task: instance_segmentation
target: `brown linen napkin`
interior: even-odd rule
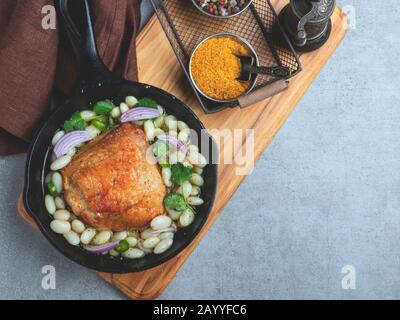
[[[34,130],[40,122],[48,107],[48,102],[54,85],[66,94],[70,91],[76,78],[76,68],[73,59],[65,49],[59,38],[59,30],[43,30],[42,25],[42,7],[46,5],[54,5],[53,0],[0,0],[0,7],[0,123],[0,155],[16,153],[25,151],[29,140]],[[106,65],[118,74],[128,80],[137,80],[137,68],[135,38],[140,22],[140,0],[93,0],[94,26],[99,53]]]

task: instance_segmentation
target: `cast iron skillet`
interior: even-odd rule
[[[64,237],[53,232],[49,226],[52,219],[45,209],[44,200],[45,193],[44,179],[49,170],[50,158],[52,151],[49,147],[55,131],[77,110],[86,109],[98,100],[109,98],[118,103],[127,95],[152,98],[165,108],[167,112],[184,121],[199,134],[204,127],[196,115],[182,102],[168,93],[158,88],[148,85],[116,78],[105,66],[98,57],[91,20],[90,7],[88,0],[82,0],[84,16],[83,21],[83,27],[78,28],[72,19],[68,4],[71,0],[56,0],[59,16],[64,27],[79,65],[81,79],[76,92],[54,111],[37,132],[31,144],[27,159],[23,197],[25,208],[38,225],[41,231],[54,247],[67,257],[83,266],[103,272],[120,273],[137,272],[154,267],[174,257],[191,243],[206,221],[213,204],[216,192],[217,180],[217,164],[210,164],[205,167],[204,176],[205,184],[202,188],[202,196],[204,200],[204,204],[196,208],[197,213],[194,222],[188,227],[180,229],[175,236],[173,246],[163,254],[157,255],[151,254],[139,259],[133,260],[112,258],[108,255],[94,255],[81,248],[68,244]],[[202,142],[200,146],[202,153],[216,151],[216,145],[209,135],[205,139],[203,130]]]

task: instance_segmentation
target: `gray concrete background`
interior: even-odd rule
[[[341,46],[326,66],[256,166],[254,173],[246,179],[219,218],[161,297],[165,299],[188,299],[195,298],[216,299],[235,298],[264,299],[337,298],[341,299],[364,298],[400,298],[400,111],[400,74],[398,68],[400,11],[397,0],[380,1],[338,0],[339,5],[353,5],[356,11],[356,28],[350,31]],[[53,249],[41,235],[22,222],[16,211],[16,196],[21,190],[23,181],[24,155],[0,158],[0,210],[2,219],[0,225],[0,298],[53,299],[119,299],[125,297],[89,271],[69,261]],[[57,272],[57,289],[46,291],[41,288],[41,267],[48,264],[55,265]],[[343,290],[341,268],[346,265],[353,265],[356,270],[356,290]],[[143,7],[144,17],[150,14],[145,0]]]

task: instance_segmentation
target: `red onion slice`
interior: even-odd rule
[[[158,135],[157,138],[162,141],[168,144],[177,148],[177,149],[181,149],[185,147],[185,146],[180,140],[173,136],[169,135]]]
[[[85,249],[86,250],[92,253],[102,253],[114,249],[118,246],[119,242],[120,241],[115,241],[113,242],[98,246],[88,246],[84,247]]]
[[[150,119],[159,117],[161,114],[159,110],[157,109],[145,107],[136,107],[122,114],[121,119],[121,123],[132,121],[136,121]]]
[[[166,228],[159,229],[157,230],[149,231],[148,233],[153,235],[165,232],[176,232],[177,230],[177,228],[175,227],[168,227]]]
[[[88,132],[84,130],[79,130],[81,131],[74,131],[67,134],[62,137],[56,144],[54,148],[54,152],[57,158],[58,158],[64,155],[70,150],[76,146],[84,142],[88,141],[92,139],[89,133],[90,132]]]

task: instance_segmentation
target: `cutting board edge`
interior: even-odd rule
[[[167,287],[186,260],[186,257],[180,261],[168,275],[167,279],[164,278],[163,285],[156,290],[141,293],[133,290],[125,285],[123,282],[115,280],[113,275],[110,274],[98,273],[105,281],[114,286],[130,298],[135,299],[146,300],[153,299],[159,296]],[[323,66],[331,56],[342,41],[347,31],[348,21],[347,15],[345,14],[343,10],[337,7],[335,13],[339,16],[342,23],[342,29],[345,30],[341,36],[335,42],[330,54],[326,58],[323,64]],[[299,100],[300,100],[314,80],[319,72],[316,72],[309,83],[301,93],[302,94],[297,95],[293,102],[293,106],[290,111],[277,127],[274,133],[268,141],[263,147],[267,147],[286,120]],[[18,212],[25,221],[34,227],[37,228],[32,218],[31,218],[23,207],[22,196],[20,195],[18,202]],[[155,23],[157,23],[157,17],[153,15],[138,36],[137,41],[139,44],[144,39],[146,35]],[[189,256],[202,237],[199,239],[196,238],[188,248],[187,256]],[[218,212],[210,221],[205,232],[209,229],[218,216]],[[224,208],[227,202],[218,208],[219,212]],[[262,152],[256,155],[256,160],[261,156]],[[234,190],[234,191],[240,186],[241,180]],[[322,70],[321,66],[318,71]]]

